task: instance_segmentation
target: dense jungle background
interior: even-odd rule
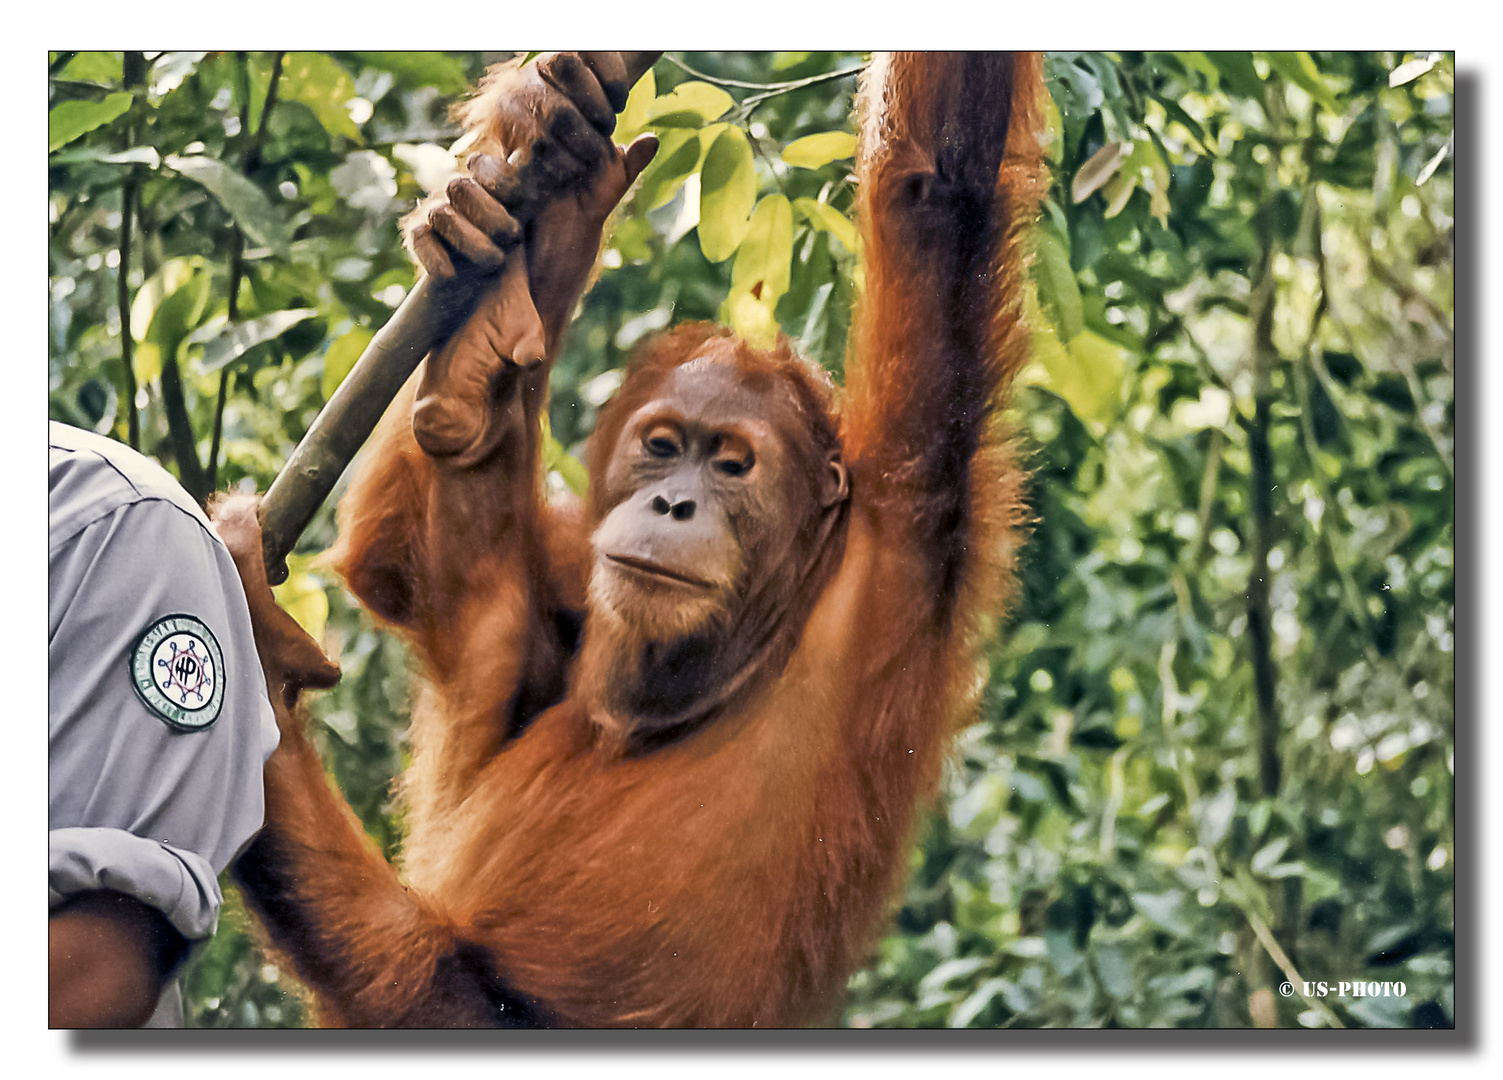
[[[1051,195],[1031,242],[1036,353],[1012,410],[1029,455],[1036,526],[1024,560],[1021,602],[1001,621],[979,714],[958,736],[946,799],[916,839],[910,884],[889,936],[850,985],[847,1026],[1445,1027],[1454,1025],[1454,585],[1453,58],[1445,53],[1051,53]],[[194,493],[267,487],[310,422],[416,278],[399,240],[397,218],[454,172],[458,132],[447,111],[498,53],[51,53],[49,57],[49,414],[153,453]],[[550,483],[582,485],[576,453],[637,341],[676,320],[720,317],[754,340],[783,332],[841,379],[851,303],[861,284],[853,208],[851,101],[861,53],[668,53],[630,97],[617,140],[654,130],[662,149],[622,209],[552,377]],[[303,540],[279,598],[343,665],[344,682],[310,707],[325,760],[375,838],[395,851],[401,828],[389,780],[402,768],[409,669],[399,642],[376,631],[314,559],[334,535],[327,506]],[[219,933],[185,970],[189,1023],[205,1027],[300,1026],[309,1016],[294,983],[258,950],[228,879]],[[1376,992],[1338,993],[1338,982],[1376,982]]]

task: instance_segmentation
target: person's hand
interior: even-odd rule
[[[299,693],[306,688],[321,689],[337,684],[341,671],[324,653],[316,641],[277,603],[268,580],[263,559],[261,530],[257,516],[258,496],[247,495],[223,496],[210,507],[212,524],[232,556],[247,599],[255,642],[278,723],[285,730]]]

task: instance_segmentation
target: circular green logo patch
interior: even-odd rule
[[[217,720],[223,701],[223,658],[218,642],[203,621],[188,615],[176,614],[164,617],[151,624],[138,639],[130,659],[132,687],[143,703],[176,731],[204,730]]]

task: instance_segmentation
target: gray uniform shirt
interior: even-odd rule
[[[117,442],[53,422],[49,426],[49,776],[49,908],[80,891],[104,889],[125,893],[159,910],[190,942],[213,934],[222,898],[216,878],[263,824],[262,766],[279,739],[253,640],[246,598],[229,553],[195,503],[163,468]]]

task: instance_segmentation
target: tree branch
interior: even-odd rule
[[[802,79],[771,83],[761,83],[714,76],[696,69],[671,54],[665,54],[666,58],[672,63],[695,78],[719,87],[756,90],[772,95],[788,92],[824,81],[831,81],[862,70],[866,65],[862,65],[840,72],[819,74]]]
[[[133,337],[130,319],[129,267],[132,242],[132,216],[139,199],[139,181],[136,166],[127,166],[126,177],[122,189],[120,255],[117,277],[117,304],[120,320],[124,394],[126,399],[127,443],[133,449],[140,450],[140,419],[136,403],[137,387],[133,363]],[[123,79],[125,88],[133,93],[144,82],[145,64],[142,53],[125,51],[123,62]],[[137,143],[137,102],[133,101],[131,107],[133,114],[129,127],[130,144]]]
[[[1276,669],[1271,654],[1271,614],[1268,558],[1273,537],[1273,458],[1269,438],[1272,399],[1271,368],[1276,355],[1272,339],[1273,316],[1276,292],[1271,249],[1266,255],[1262,278],[1252,297],[1253,334],[1254,416],[1240,419],[1249,437],[1250,474],[1249,485],[1252,559],[1246,595],[1249,646],[1258,712],[1258,755],[1260,786],[1264,796],[1275,796],[1281,784],[1281,764],[1278,750],[1279,720],[1276,701]]]
[[[249,121],[250,95],[247,60],[244,53],[238,54],[242,84],[240,119],[242,135],[247,144],[242,163],[242,172],[248,178],[258,165],[269,115],[276,101],[279,81],[286,52],[278,52],[275,57],[266,98],[256,130],[252,134]],[[208,487],[211,491],[217,488],[218,472],[224,413],[227,402],[231,364],[221,367],[213,424],[207,472]],[[227,327],[238,321],[238,295],[244,272],[244,235],[239,226],[232,223],[229,265],[229,282],[227,308]]]

